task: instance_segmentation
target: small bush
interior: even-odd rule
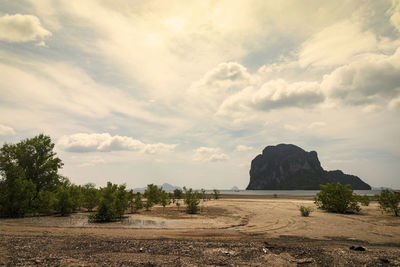
[[[321,191],[316,195],[315,200],[315,204],[321,209],[325,210],[329,212],[344,213],[352,213],[359,212],[361,209],[358,203],[360,201],[358,195],[354,194],[349,184],[344,186],[339,183],[329,183],[325,185],[320,185]]]
[[[91,222],[108,222],[117,220],[121,219],[124,213],[128,206],[129,198],[129,194],[126,190],[126,185],[121,185],[119,186],[108,181],[107,187],[100,189],[100,202],[96,213],[90,216],[89,217]]]
[[[361,205],[365,206],[369,206],[370,200],[369,196],[365,195],[357,195],[358,201],[359,203],[360,201]]]
[[[199,211],[199,207],[198,206],[200,202],[199,194],[198,193],[193,191],[191,188],[188,190],[185,189],[187,188],[184,188],[185,192],[185,204],[187,205],[186,208],[186,213],[191,214],[195,214]]]
[[[216,189],[213,190],[214,198],[216,200],[218,200],[220,197],[220,191]]]
[[[300,209],[301,216],[306,217],[308,217],[313,210],[311,207],[300,206],[299,211]]]
[[[142,201],[142,197],[140,192],[137,192],[135,198],[135,200],[131,199],[130,208],[131,206],[131,213],[134,213],[143,208],[144,205]],[[131,198],[133,198],[133,193],[131,193]]]
[[[400,209],[399,205],[400,201],[400,194],[389,190],[384,190],[376,197],[378,197],[378,201],[381,209],[386,212],[389,213],[393,213],[394,216],[399,216],[400,213]]]

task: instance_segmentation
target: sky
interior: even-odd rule
[[[316,150],[323,168],[327,170],[341,169],[346,173],[357,175],[372,186],[400,187],[400,0],[277,1],[253,0],[174,1],[88,0],[1,0],[0,5],[0,143],[12,143],[44,133],[52,138],[57,154],[65,163],[61,173],[77,184],[92,182],[103,187],[107,182],[124,183],[131,188],[167,182],[175,185],[211,189],[229,189],[236,185],[243,190],[248,185],[251,160],[267,146],[283,143],[294,144],[308,151]]]

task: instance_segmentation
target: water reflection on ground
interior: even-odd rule
[[[89,222],[88,214],[74,214],[65,217],[55,216],[50,216],[32,217],[16,219],[6,219],[7,223],[13,223],[17,222],[28,226],[53,227],[77,227],[100,228],[166,228],[178,225],[180,221],[168,220],[164,220],[160,218],[155,217],[150,219],[148,218],[144,219],[139,217],[133,216],[128,216],[119,221],[106,223],[97,223]]]

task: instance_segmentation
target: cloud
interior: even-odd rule
[[[347,104],[358,105],[371,103],[382,98],[388,100],[400,94],[400,47],[394,54],[389,56],[381,54],[367,54],[360,58],[346,65],[339,67],[329,74],[324,76],[321,86],[323,90],[329,97],[338,99]]]
[[[11,15],[6,14],[0,18],[0,40],[11,42],[27,42],[37,40],[41,40],[52,35],[49,31],[42,27],[40,21],[36,16],[19,14]],[[42,40],[40,43],[44,44]]]
[[[215,109],[219,106],[226,97],[240,90],[250,82],[250,75],[244,66],[236,62],[225,62],[220,64],[205,74],[202,79],[193,83],[188,90],[188,97],[193,104],[203,108],[205,107]]]
[[[91,134],[81,133],[75,134],[61,137],[57,144],[60,148],[66,151],[71,152],[81,153],[90,152],[100,152],[123,151],[137,151],[150,154],[156,154],[168,152],[173,151],[177,144],[166,144],[162,143],[150,144],[146,144],[136,139],[129,137],[116,135],[112,136],[108,133],[95,133]]]
[[[145,104],[135,99],[121,89],[100,83],[92,78],[85,70],[71,64],[52,61],[44,62],[31,61],[27,64],[19,65],[18,59],[15,65],[0,63],[0,73],[8,79],[0,79],[0,96],[3,101],[7,101],[14,106],[16,105],[25,110],[31,108],[35,109],[56,111],[91,118],[104,118],[110,116],[114,113],[124,114],[130,117],[137,118],[153,122],[159,122],[165,119],[154,115],[145,110]]]
[[[1,124],[0,125],[0,135],[14,135],[15,133],[14,129],[8,126]]]
[[[378,43],[374,34],[369,31],[363,31],[361,24],[349,21],[343,21],[327,27],[313,36],[302,45],[299,55],[299,62],[301,67],[306,67],[310,65],[317,66],[329,66],[338,65],[349,62],[351,58],[364,52],[373,51],[377,48]]]
[[[396,0],[392,0],[392,7],[390,11],[392,14],[390,18],[390,21],[394,27],[396,27],[399,32],[400,30],[400,2]]]
[[[248,87],[237,93],[227,98],[222,104],[218,112],[219,115],[228,115],[232,113],[248,110],[268,111],[270,110],[291,107],[301,107],[305,108],[313,106],[324,101],[324,97],[317,82],[299,82],[289,83],[282,79],[265,82],[260,88],[255,90],[253,87]]]
[[[244,145],[238,145],[237,147],[236,145],[235,151],[239,152],[248,151],[253,149],[253,147]]]
[[[323,127],[327,126],[327,123],[325,122],[317,121],[315,122],[311,122],[313,123],[309,124],[308,128],[310,129],[314,129]]]
[[[220,148],[206,147],[201,147],[193,151],[195,152],[195,153],[193,157],[193,160],[206,162],[207,161],[211,162],[224,161],[229,159],[229,156],[225,154],[220,151]]]
[[[392,99],[389,103],[388,107],[390,110],[394,110],[400,108],[400,95],[399,97]]]

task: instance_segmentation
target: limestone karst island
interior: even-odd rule
[[[321,184],[332,183],[350,184],[353,189],[358,190],[370,190],[371,188],[368,184],[364,182],[357,176],[346,174],[339,170],[327,171],[323,169],[315,151],[306,152],[300,147],[290,144],[280,144],[275,146],[267,146],[262,152],[262,154],[256,156],[251,162],[250,177],[250,181],[246,189],[249,190],[319,190]]]

